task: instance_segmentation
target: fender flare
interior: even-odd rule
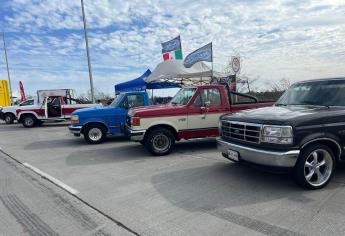
[[[308,145],[313,143],[322,141],[325,142],[330,142],[334,144],[337,148],[337,157],[339,160],[342,154],[342,149],[341,147],[339,138],[333,134],[329,133],[315,133],[304,138],[300,143],[300,145],[301,149],[305,148]]]
[[[20,111],[22,112],[18,113],[18,118],[16,119],[20,120],[22,116],[27,115],[25,114],[30,114],[35,116],[36,119],[40,120],[40,119],[35,112],[31,111]]]

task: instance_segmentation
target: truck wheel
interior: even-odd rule
[[[32,115],[26,115],[25,117],[24,115],[22,122],[23,126],[27,128],[31,128],[35,126],[36,124],[37,119]]]
[[[106,130],[104,126],[97,124],[91,124],[87,126],[84,131],[84,138],[88,143],[93,144],[98,144],[104,142],[106,137]]]
[[[4,121],[5,119],[6,124],[13,124],[15,119],[15,116],[14,115],[10,113],[6,113],[4,116]]]
[[[299,158],[295,167],[294,174],[296,180],[298,184],[304,187],[311,189],[319,189],[325,187],[330,181],[334,171],[335,167],[335,157],[333,152],[330,148],[325,145],[321,144],[315,144],[308,147],[304,150]]]
[[[175,138],[173,134],[172,134],[170,130],[163,128],[158,128],[149,132],[149,133],[146,138],[145,142],[145,146],[149,152],[150,152],[154,155],[161,156],[169,154],[172,150],[175,144]]]

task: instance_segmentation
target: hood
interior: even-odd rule
[[[80,115],[78,116],[85,115],[89,115],[102,114],[107,115],[105,114],[110,113],[115,110],[113,109],[119,109],[115,107],[105,106],[95,106],[97,107],[92,107],[79,109],[74,111],[72,114],[73,115]]]
[[[156,105],[145,107],[130,109],[128,113],[130,116],[141,117],[153,117],[179,115],[186,115],[186,106],[184,105],[178,105],[166,104],[164,105]]]
[[[14,105],[12,106],[1,107],[0,105],[0,111],[1,109],[5,111],[6,110],[15,110],[20,106],[16,105]]]
[[[345,116],[344,108],[335,107],[331,108],[323,107],[299,106],[274,106],[272,107],[268,107],[250,110],[247,110],[236,113],[226,114],[221,118],[231,120],[244,122],[264,124],[281,125],[301,126],[306,124],[310,125],[317,124],[322,124],[325,120],[327,121],[331,120],[328,118],[337,119]]]

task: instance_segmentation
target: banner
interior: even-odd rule
[[[191,53],[186,57],[184,61],[184,65],[186,68],[190,68],[192,66],[197,62],[202,61],[212,62],[213,61],[212,48],[212,42],[198,49]]]
[[[181,50],[181,43],[180,36],[177,37],[169,41],[161,43],[162,47],[162,53],[165,54],[163,53],[179,50]]]
[[[19,81],[19,85],[21,97],[21,101],[25,101],[26,99],[26,97],[23,85],[21,81]]]
[[[163,59],[164,61],[169,60],[182,60],[182,53],[180,36],[177,37],[169,41],[162,43],[161,42],[162,47]]]

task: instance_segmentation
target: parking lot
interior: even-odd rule
[[[140,235],[342,235],[345,230],[345,188],[345,166],[339,166],[331,183],[324,190],[308,191],[297,186],[288,175],[267,173],[250,167],[232,163],[222,158],[216,147],[215,139],[187,141],[178,143],[175,150],[171,155],[160,157],[151,156],[140,144],[130,142],[123,138],[111,138],[105,143],[97,145],[87,145],[81,137],[77,138],[68,133],[67,123],[46,124],[32,129],[23,128],[20,124],[6,125],[0,122],[0,146],[2,151],[21,162],[26,163],[57,179],[76,191],[78,197],[95,208],[129,228]]]

